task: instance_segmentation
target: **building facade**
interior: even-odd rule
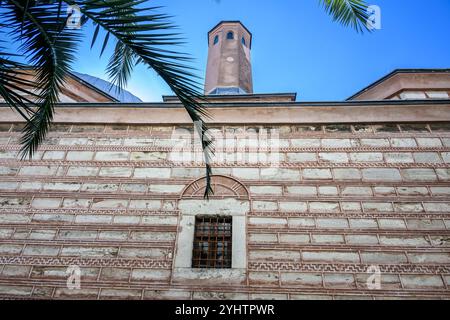
[[[163,103],[110,103],[101,101],[62,103],[58,107],[54,125],[46,140],[32,160],[18,160],[21,118],[5,105],[0,106],[0,298],[65,299],[414,299],[421,298],[450,299],[450,70],[397,70],[344,102],[316,103],[298,103],[292,93],[253,94],[250,57],[251,34],[241,23],[228,21],[217,25],[208,35],[210,52],[205,88],[212,117],[209,126],[216,141],[212,183],[215,193],[208,201],[204,199],[205,169],[195,137],[193,126],[183,108],[174,97],[164,97]]]

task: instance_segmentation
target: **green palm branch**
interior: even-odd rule
[[[324,6],[325,10],[328,14],[332,16],[333,20],[338,22],[345,26],[349,26],[353,27],[356,31],[360,32],[365,31],[371,31],[367,23],[369,18],[368,7],[367,3],[363,0],[320,0],[320,3]]]
[[[0,36],[8,36],[14,44],[18,44],[20,54],[10,54],[3,49],[0,41],[0,95],[10,107],[17,111],[28,122],[23,130],[21,154],[23,158],[32,156],[44,139],[51,125],[59,93],[75,59],[77,46],[82,39],[80,30],[72,30],[66,27],[68,17],[64,14],[68,5],[77,6],[82,14],[81,24],[91,21],[95,26],[91,47],[99,41],[102,46],[100,54],[102,56],[111,39],[115,40],[114,50],[109,60],[106,71],[112,82],[120,88],[125,88],[135,65],[142,64],[155,71],[167,84],[182,103],[201,137],[206,167],[207,187],[205,193],[206,198],[213,192],[210,182],[211,172],[210,159],[212,152],[212,143],[208,134],[205,120],[210,118],[205,106],[206,99],[201,95],[201,87],[190,64],[191,60],[190,56],[173,50],[174,46],[180,45],[182,41],[168,15],[158,13],[159,8],[144,6],[145,0],[63,0],[54,1],[20,0],[0,0]],[[356,0],[320,0],[329,14],[336,20],[344,25],[350,25],[358,31],[363,30],[368,18],[364,1]],[[34,81],[26,80],[26,68],[31,68],[35,73]],[[20,59],[24,59],[27,63],[19,63]]]

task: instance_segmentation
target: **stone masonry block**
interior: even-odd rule
[[[46,160],[63,160],[65,155],[65,151],[46,151],[45,153],[44,151],[43,158],[41,159]]]
[[[287,234],[281,234],[279,235],[280,243],[300,244],[306,244],[310,243],[310,236],[307,234],[296,234],[291,233]]]
[[[159,210],[161,207],[161,201],[159,200],[131,200],[129,208],[132,209],[140,209],[155,210]]]
[[[92,201],[91,199],[78,199],[64,198],[62,206],[64,208],[87,208],[91,205]]]
[[[314,186],[288,186],[286,187],[287,193],[292,194],[307,196],[313,196],[317,195],[317,188]]]
[[[372,196],[372,189],[369,187],[357,187],[347,186],[349,187],[344,187],[342,190],[342,195],[347,196]]]
[[[390,145],[390,143],[388,139],[361,139],[361,144],[362,146],[377,147],[389,147]]]
[[[282,187],[280,186],[250,186],[250,193],[255,194],[264,194],[281,195],[282,193]]]
[[[40,176],[51,176],[55,175],[58,167],[56,166],[24,166],[19,170],[19,175]]]
[[[110,177],[130,177],[132,173],[133,169],[132,167],[102,167],[99,172],[99,176]]]
[[[442,147],[442,144],[440,139],[438,138],[417,138],[418,145],[421,147],[428,148],[438,148]]]
[[[171,169],[167,168],[135,168],[134,173],[134,177],[137,178],[142,178],[161,179],[169,179],[171,174]]]
[[[143,269],[134,269],[131,274],[131,278],[132,280],[145,281],[161,281],[165,282],[169,279],[171,271],[167,270]]]
[[[412,153],[385,153],[385,156],[384,154],[387,163],[414,163],[414,159],[412,155]]]
[[[269,243],[278,242],[278,238],[277,234],[269,234],[271,233],[264,234],[252,233],[254,234],[249,234],[249,242],[254,243]],[[258,222],[251,221],[251,217],[250,219],[250,224],[258,224]],[[286,224],[286,222],[284,219],[284,224]]]
[[[421,153],[415,153],[413,154],[415,162],[418,163],[442,163],[442,161],[438,153],[428,152],[423,152]],[[447,162],[445,159],[444,154],[443,156],[445,161]]]
[[[322,262],[335,263],[339,262],[344,263],[359,263],[359,257],[358,253],[354,252],[348,252],[326,251],[314,252],[306,251],[302,251],[302,257],[304,261],[317,262]]]
[[[446,213],[450,212],[450,203],[435,203],[425,202],[424,205],[426,211],[429,212],[441,212]]]
[[[404,221],[405,220],[397,219],[379,219],[378,222],[381,229],[406,229],[406,225]]]
[[[292,212],[306,212],[307,210],[307,203],[305,202],[280,202],[279,205],[280,205],[280,209],[281,211]]]
[[[114,192],[118,190],[119,186],[119,184],[109,184],[103,183],[99,184],[93,183],[86,183],[82,185],[81,190],[81,191],[86,192]]]
[[[309,153],[287,153],[287,161],[290,162],[315,162],[317,161],[317,157],[315,153],[311,152]]]
[[[255,168],[233,168],[232,170],[233,176],[237,177],[235,178],[250,180],[258,180],[259,178],[259,169]]]
[[[34,245],[27,245],[23,251],[23,255],[28,256],[57,256],[60,251],[60,247],[58,246],[54,246]]]
[[[351,139],[322,139],[321,143],[323,148],[349,148],[353,146],[350,140]]]
[[[396,212],[415,212],[413,213],[420,212],[424,212],[424,209],[421,203],[416,203],[410,202],[412,203],[396,203],[394,204],[394,208]]]
[[[316,219],[317,228],[321,228],[340,229],[345,229],[349,228],[348,222],[347,219],[343,219],[339,218],[340,219],[324,218],[320,218]]]
[[[360,180],[361,178],[361,174],[359,169],[347,168],[343,169],[333,169],[334,176],[336,180]]]
[[[368,229],[378,228],[378,224],[376,220],[374,219],[349,219],[350,227],[353,229],[365,229],[370,228]]]
[[[412,289],[438,288],[443,288],[444,286],[442,279],[439,275],[401,275],[402,282],[405,288]]]
[[[406,182],[407,181],[436,181],[437,177],[435,171],[432,169],[402,169],[402,174]]]
[[[415,140],[411,138],[390,138],[392,147],[403,148],[413,148],[417,147],[417,144]]]
[[[399,195],[406,196],[427,196],[429,193],[427,188],[425,187],[398,187],[397,190]]]
[[[101,151],[97,152],[94,159],[97,161],[124,161],[128,160],[129,156],[129,152],[99,152]]]
[[[382,162],[383,160],[383,154],[381,153],[350,153],[350,158],[352,162],[359,162],[357,163],[364,162]]]
[[[328,180],[332,179],[332,177],[330,169],[303,169],[303,178],[307,180]]]
[[[292,139],[291,142],[292,147],[303,148],[316,148],[320,147],[320,140],[318,139]]]
[[[204,169],[202,168],[173,168],[172,171],[172,177],[175,178],[198,178],[204,175],[205,173]]]
[[[362,263],[373,264],[402,264],[407,262],[407,258],[405,254],[400,252],[396,253],[382,252],[361,252],[361,257]]]
[[[249,275],[249,280],[251,284],[262,285],[278,285],[279,281],[279,276],[278,272],[250,272]]]
[[[363,205],[365,212],[391,212],[393,211],[393,207],[391,203],[385,202],[364,202]]]
[[[114,216],[110,215],[94,215],[84,214],[82,215],[77,215],[75,218],[75,223],[84,224],[99,224],[97,225],[106,224],[110,224]]]
[[[281,283],[284,285],[288,285],[307,287],[311,286],[312,287],[322,286],[322,275],[319,273],[283,273],[285,272],[281,273]]]
[[[168,157],[166,152],[154,152],[146,151],[144,152],[131,152],[131,156],[130,157],[132,161],[155,161],[164,160]]]
[[[442,220],[434,219],[407,219],[406,222],[409,230],[445,230],[445,225],[443,221]]]
[[[95,152],[89,151],[69,151],[67,154],[66,160],[71,161],[90,161],[93,159],[94,153]]]
[[[344,237],[343,235],[329,234],[313,234],[312,237],[312,241],[313,243],[324,244],[330,244],[343,243],[345,242]]]
[[[300,171],[295,169],[272,168],[271,168],[265,168],[261,169],[261,179],[264,180],[279,181],[277,180],[288,181],[299,181],[300,179]]]
[[[184,214],[190,215],[203,214],[207,215],[210,214],[223,214],[240,215],[244,215],[250,210],[250,206],[248,201],[242,201],[235,199],[230,198],[228,199],[216,199],[208,201],[202,200],[180,200],[178,206],[180,211]]]
[[[319,195],[324,196],[336,196],[338,195],[338,191],[337,187],[333,186],[319,186],[318,191],[319,191]]]
[[[359,212],[363,209],[361,209],[361,204],[358,202],[341,202],[341,207],[342,211],[347,212]]]
[[[312,218],[289,218],[288,221],[289,228],[311,228],[315,227],[315,220]]]
[[[393,169],[375,168],[371,168],[369,169],[362,169],[363,179],[369,181],[385,181],[389,182],[394,181],[401,181],[401,178],[400,173],[398,169]]]
[[[59,207],[62,200],[63,199],[57,198],[35,198],[32,202],[31,206],[34,208],[42,209],[46,209],[57,208]]]
[[[337,163],[346,163],[349,161],[346,153],[327,153],[321,152],[323,153],[319,153],[319,157],[320,161],[326,162]]]
[[[301,256],[299,251],[276,250],[249,250],[249,259],[252,260],[268,260],[266,261],[272,260],[291,261],[296,262],[301,260]]]
[[[128,200],[124,199],[94,199],[92,206],[92,209],[122,209],[126,208],[128,204]]]
[[[253,201],[252,205],[254,210],[261,211],[275,211],[278,209],[278,205],[277,202],[271,201]]]

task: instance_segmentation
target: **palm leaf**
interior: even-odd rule
[[[38,4],[24,0],[7,0],[3,5],[4,12],[2,16],[10,32],[11,37],[17,42],[21,44],[19,49],[27,58],[35,74],[35,85],[38,97],[36,104],[37,108],[27,123],[23,130],[21,154],[23,158],[27,156],[31,157],[43,140],[50,127],[54,112],[54,106],[58,101],[58,94],[70,69],[70,64],[74,58],[75,46],[80,39],[78,34],[64,29],[66,19],[60,17],[60,7],[59,3]]]
[[[364,30],[371,31],[367,24],[369,17],[367,10],[368,8],[367,3],[363,0],[320,0],[320,2],[324,7],[327,13],[332,16],[333,20],[338,22],[345,26],[350,26],[354,28],[357,32],[363,32]]]
[[[115,83],[122,87],[127,83],[130,73],[136,62],[145,64],[149,68],[155,71],[167,84],[179,99],[194,123],[199,123],[196,127],[201,138],[206,166],[206,176],[209,183],[211,174],[210,157],[212,150],[212,141],[206,134],[207,127],[202,117],[210,118],[203,104],[205,101],[201,94],[201,85],[196,81],[196,77],[193,73],[194,69],[185,63],[192,60],[188,55],[167,49],[170,46],[181,44],[177,34],[170,31],[176,28],[169,21],[169,16],[155,13],[155,7],[138,7],[143,0],[90,0],[86,1],[66,0],[67,3],[79,6],[81,11],[85,16],[96,24],[96,28],[93,39],[93,43],[98,40],[99,29],[103,29],[106,34],[103,43],[103,49],[111,35],[117,42],[113,56],[110,60],[107,71]],[[207,184],[205,196],[209,196],[212,192],[210,183]]]
[[[17,111],[24,119],[28,121],[30,117],[34,112],[32,106],[34,101],[38,96],[33,92],[34,82],[27,79],[28,75],[25,70],[25,66],[22,64],[12,60],[11,58],[16,56],[16,55],[1,51],[0,54],[0,95],[3,99],[12,109]]]

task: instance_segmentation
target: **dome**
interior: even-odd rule
[[[74,76],[87,83],[95,87],[99,90],[104,92],[120,102],[125,103],[139,103],[143,101],[132,94],[128,91],[123,89],[122,90],[117,86],[105,80],[86,74],[75,72],[71,72]]]

